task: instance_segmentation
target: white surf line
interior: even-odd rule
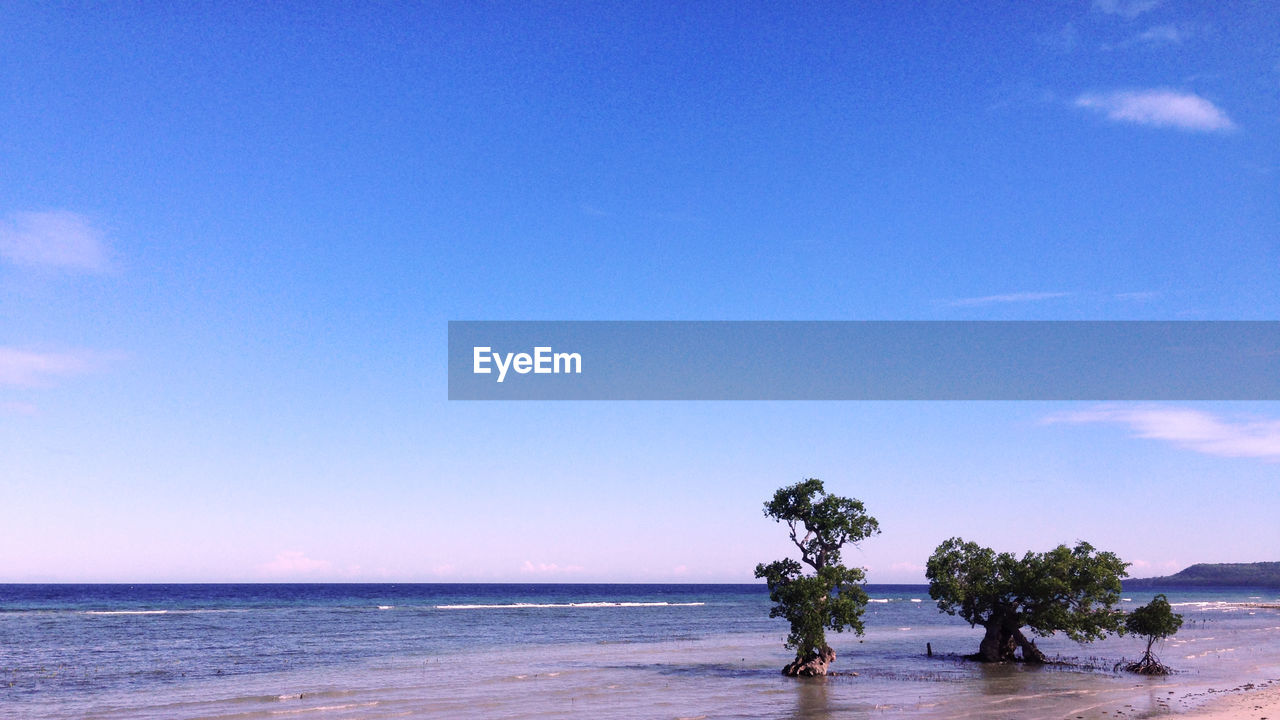
[[[172,614],[177,615],[200,614],[242,613],[251,611],[247,609],[237,608],[196,608],[192,609],[159,609],[137,610],[78,610],[70,611],[77,614],[109,616],[116,615],[159,615]],[[31,612],[64,612],[60,610],[36,611]]]
[[[82,614],[91,615],[156,615],[169,614],[171,610],[129,610],[97,611],[89,610],[87,611],[82,611]]]
[[[585,602],[583,603],[517,603],[495,604],[457,604],[435,605],[435,609],[503,609],[558,608],[606,608],[629,607],[685,607],[704,606],[704,602],[673,603],[665,602]]]

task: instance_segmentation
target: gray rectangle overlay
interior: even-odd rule
[[[450,321],[448,328],[449,400],[988,400],[1109,401],[1280,400],[1280,322],[1268,321],[847,321],[759,322],[711,321]],[[487,372],[476,372],[478,353]]]

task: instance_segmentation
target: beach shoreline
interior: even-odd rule
[[[1058,662],[1045,665],[976,663],[965,659],[981,639],[981,632],[931,606],[925,585],[870,586],[865,635],[834,635],[839,676],[808,680],[784,679],[779,670],[794,654],[783,646],[785,626],[769,616],[769,599],[758,585],[332,585],[304,586],[0,586],[0,626],[15,641],[0,649],[0,706],[24,717],[63,720],[86,717],[165,720],[176,715],[267,720],[282,713],[323,712],[332,718],[561,717],[769,717],[817,720],[846,717],[1079,720],[1156,717],[1280,719],[1280,613],[1249,605],[1260,593],[1250,590],[1170,591],[1171,598],[1187,620],[1183,629],[1156,649],[1176,673],[1166,676],[1137,676],[1113,668],[1143,648],[1139,638],[1109,637],[1083,646],[1060,636],[1037,638],[1042,649]]]
[[[1266,678],[1253,680],[1243,679],[1231,683],[1220,677],[1216,683],[1199,683],[1189,686],[1154,686],[1143,691],[1136,690],[1129,697],[1075,710],[1062,716],[1063,720],[1095,720],[1099,718],[1128,718],[1138,720],[1150,718],[1176,717],[1191,720],[1280,720],[1280,666],[1268,666],[1249,673],[1249,677]]]
[[[1242,720],[1249,718],[1256,720],[1280,720],[1280,670],[1273,669],[1272,679],[1256,683],[1248,683],[1227,689],[1185,694],[1179,697],[1178,703],[1184,709],[1175,711],[1182,717],[1192,720]],[[1154,713],[1145,717],[1156,717]]]

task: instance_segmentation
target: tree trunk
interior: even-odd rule
[[[1001,621],[995,621],[985,626],[986,631],[976,658],[984,662],[1001,662],[1010,661],[1015,659],[1014,653],[1017,646],[1012,632]]]
[[[829,647],[824,647],[818,651],[803,657],[798,657],[791,663],[784,667],[782,674],[791,677],[808,677],[823,676],[827,674],[829,665],[834,662],[836,655],[835,651]]]
[[[1014,637],[1017,643],[1021,647],[1022,653],[1022,660],[1027,663],[1042,664],[1047,662],[1047,658],[1041,650],[1035,645],[1034,641],[1030,640],[1022,633],[1020,629],[1014,630]]]
[[[1011,627],[998,619],[985,626],[986,631],[976,658],[983,662],[1011,662],[1019,659],[1015,653],[1021,647],[1022,654],[1021,661],[1029,663],[1045,663],[1047,658],[1034,642],[1026,637],[1018,627]]]

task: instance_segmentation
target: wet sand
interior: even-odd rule
[[[1202,694],[1180,698],[1179,704],[1191,704],[1194,708],[1181,717],[1191,720],[1280,720],[1280,676],[1275,679],[1250,686],[1244,686],[1206,695]]]
[[[1280,669],[1273,679],[1227,687],[1171,690],[1154,687],[1150,693],[1132,696],[1123,702],[1102,703],[1089,707],[1082,707],[1059,715],[1064,720],[1140,720],[1154,718],[1174,718],[1189,720],[1280,720]],[[1060,714],[1066,708],[1060,706]]]

